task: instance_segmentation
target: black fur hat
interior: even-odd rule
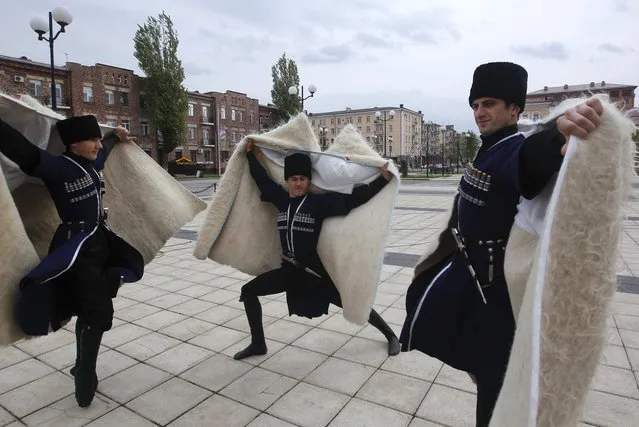
[[[95,116],[91,115],[87,115],[83,116],[77,116],[58,121],[56,127],[63,143],[66,146],[79,142],[95,138],[102,138],[102,132]]]
[[[287,180],[289,177],[299,175],[305,176],[311,179],[312,171],[312,164],[310,156],[306,154],[298,152],[287,156],[285,159],[285,165],[284,169],[285,179]]]
[[[477,99],[483,97],[489,97],[503,100],[508,103],[513,103],[520,108],[520,113],[524,111],[526,98],[528,73],[524,68],[517,64],[506,62],[493,62],[480,65],[476,69],[473,76],[473,82],[470,90],[469,101],[470,106]]]

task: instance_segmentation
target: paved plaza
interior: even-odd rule
[[[100,382],[94,403],[87,409],[78,408],[73,395],[74,387],[69,371],[75,360],[74,323],[49,336],[22,342],[0,350],[0,426],[116,426],[323,427],[421,427],[474,425],[475,388],[467,375],[415,351],[387,358],[385,337],[370,325],[358,326],[345,322],[340,310],[332,306],[330,315],[311,320],[294,316],[289,318],[284,294],[261,298],[269,354],[236,362],[231,356],[249,342],[248,326],[239,297],[240,288],[250,277],[229,267],[192,258],[195,235],[203,218],[201,214],[166,244],[139,283],[123,286],[116,300],[114,328],[104,335],[97,371]],[[632,199],[629,204],[618,265],[619,285],[609,323],[607,345],[586,403],[582,426],[639,426],[639,201]],[[454,182],[449,186],[403,185],[397,200],[385,261],[374,307],[399,335],[405,315],[404,300],[416,258],[424,252],[451,201]]]

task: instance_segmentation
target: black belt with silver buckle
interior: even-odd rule
[[[298,261],[289,254],[282,254],[282,259],[287,262],[291,264],[297,268],[303,270],[308,273],[316,277],[321,279],[323,277],[311,269],[305,266]]]

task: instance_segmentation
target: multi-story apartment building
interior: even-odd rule
[[[380,154],[392,158],[405,158],[416,155],[421,149],[423,116],[421,112],[408,109],[402,104],[397,107],[379,107],[356,109],[347,108],[343,110],[308,114],[312,126],[323,146],[330,144],[346,125],[351,124],[356,127],[369,144],[377,149]],[[376,112],[380,113],[378,118]]]
[[[570,85],[566,84],[562,86],[550,87],[546,86],[542,89],[527,94],[526,101],[526,108],[522,115],[522,118],[534,120],[540,120],[547,116],[553,108],[565,99],[587,97],[593,94],[602,93],[608,94],[612,102],[619,102],[623,111],[628,110],[634,107],[635,91],[637,85],[621,84],[613,84],[603,81],[599,82],[591,82],[587,84]]]
[[[265,105],[259,104],[259,129],[261,132],[270,130],[274,128],[278,125],[279,121],[279,117],[277,108],[273,104],[269,104]]]
[[[246,135],[260,132],[259,116],[259,100],[249,97],[244,93],[233,91],[227,91],[225,92],[207,92],[206,94],[214,98],[217,111],[216,123],[218,123],[216,140],[219,142],[220,156],[222,165],[227,162],[235,148],[235,145]]]
[[[63,66],[56,67],[55,72],[57,112],[68,117],[87,114],[94,114],[99,122],[111,125],[121,124],[129,129],[131,136],[136,136],[136,143],[150,155],[157,159],[158,131],[152,128],[150,111],[144,92],[145,78],[137,75],[131,70],[99,63],[91,66],[68,62]],[[237,143],[246,135],[260,132],[260,111],[268,128],[275,124],[275,107],[268,105],[260,109],[258,100],[249,97],[243,93],[234,91],[201,93],[191,90],[188,94],[188,107],[184,114],[187,127],[185,139],[172,153],[166,153],[169,161],[185,157],[193,162],[210,164],[215,168],[219,157],[223,165],[229,158]],[[50,85],[51,73],[49,64],[32,61],[25,57],[19,58],[0,56],[0,91],[16,97],[27,93],[51,107]]]

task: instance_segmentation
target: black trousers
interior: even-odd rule
[[[244,285],[241,290],[240,301],[244,301],[248,298],[252,298],[292,291],[296,292],[306,287],[311,291],[315,292],[319,291],[326,296],[331,303],[341,308],[342,304],[340,295],[332,281],[320,279],[304,271],[291,266],[284,265],[281,267],[264,273],[256,277]]]
[[[83,324],[102,331],[111,330],[114,312],[112,300],[113,279],[109,277],[109,270],[107,264],[109,257],[108,243],[105,234],[99,230],[84,243],[73,266],[57,280],[58,287],[58,293],[57,297],[61,306],[66,307],[66,314],[77,315],[79,320]]]

